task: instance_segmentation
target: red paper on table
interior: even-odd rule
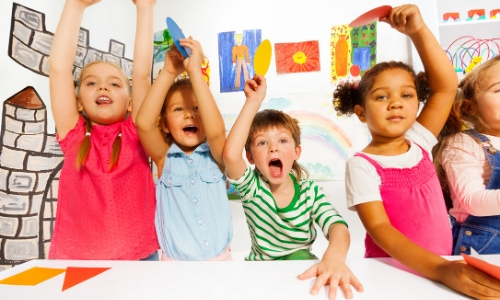
[[[482,260],[466,254],[462,253],[462,257],[463,257],[467,264],[499,280],[500,280],[500,267],[488,263]]]
[[[93,277],[111,268],[95,268],[73,267],[67,267],[64,281],[63,285],[62,290],[63,291],[72,287]]]

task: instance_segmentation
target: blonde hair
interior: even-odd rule
[[[168,91],[163,104],[160,115],[158,118],[158,127],[161,133],[164,138],[164,140],[167,144],[171,145],[174,141],[170,133],[166,132],[164,128],[168,127],[167,126],[166,111],[167,109],[168,101],[174,92],[182,88],[187,88],[192,89],[192,84],[189,77],[179,76],[174,82]]]
[[[86,132],[86,135],[81,144],[76,158],[76,166],[79,171],[84,167],[88,157],[90,149],[91,142],[90,135],[92,131],[92,125],[90,121],[83,111],[80,113],[84,119]],[[93,61],[83,67],[75,84],[75,90],[77,98],[79,98],[79,90],[82,82],[84,71],[89,67],[96,64],[106,64],[116,68],[122,73],[124,81],[126,85],[130,96],[131,90],[130,83],[124,71],[118,66],[115,63],[106,61]],[[110,170],[113,169],[118,161],[119,156],[121,147],[121,132],[113,143],[111,157],[109,166]]]
[[[295,146],[300,146],[300,141],[301,131],[298,120],[281,111],[270,109],[266,109],[257,113],[252,122],[247,140],[245,146],[245,150],[250,153],[250,147],[255,133],[273,128],[282,128],[288,131],[291,135],[295,143]],[[297,182],[302,179],[306,179],[309,175],[308,171],[296,161],[294,161],[292,167],[292,172],[296,178]]]
[[[460,81],[459,87],[449,116],[443,128],[438,136],[438,142],[433,149],[434,164],[439,178],[448,209],[452,207],[452,203],[448,186],[446,174],[440,162],[443,149],[456,138],[458,133],[462,132],[465,129],[471,129],[477,132],[482,133],[488,132],[489,128],[477,113],[478,96],[480,92],[480,86],[485,76],[489,70],[500,62],[500,55],[488,60],[471,71]]]

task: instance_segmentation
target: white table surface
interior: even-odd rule
[[[10,269],[0,272],[0,280],[36,266],[56,268],[75,267],[110,267],[112,268],[63,292],[61,291],[65,272],[35,286],[20,286],[0,284],[0,299],[4,300],[17,299],[169,299],[291,299],[327,299],[328,287],[322,289],[318,295],[313,296],[308,293],[315,280],[300,281],[295,277],[314,264],[315,261],[229,262],[155,262],[34,260]],[[375,259],[356,259],[347,259],[348,265],[358,277],[366,290],[360,294],[353,289],[355,299],[469,299],[441,285],[412,273],[391,258]],[[488,261],[496,264],[500,263],[500,255],[489,256]],[[337,299],[344,299],[343,294],[339,291]]]

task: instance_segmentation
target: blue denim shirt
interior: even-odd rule
[[[167,154],[162,174],[156,184],[157,207],[155,221],[159,243],[166,256],[176,260],[183,260],[202,261],[214,258],[226,250],[232,240],[232,222],[226,190],[226,179],[211,154],[207,142],[198,146],[192,154],[186,155],[175,143],[171,146]]]

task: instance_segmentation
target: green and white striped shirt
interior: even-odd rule
[[[311,180],[302,180],[297,183],[293,174],[289,174],[294,182],[295,192],[294,198],[286,208],[278,208],[267,182],[262,175],[248,166],[243,176],[236,180],[229,179],[230,183],[237,189],[242,198],[243,207],[252,240],[251,252],[245,259],[250,260],[273,260],[290,254],[298,250],[305,249],[309,250],[317,235],[313,222],[318,224],[327,238],[330,226],[335,223],[347,224],[320,190],[318,185]]]

